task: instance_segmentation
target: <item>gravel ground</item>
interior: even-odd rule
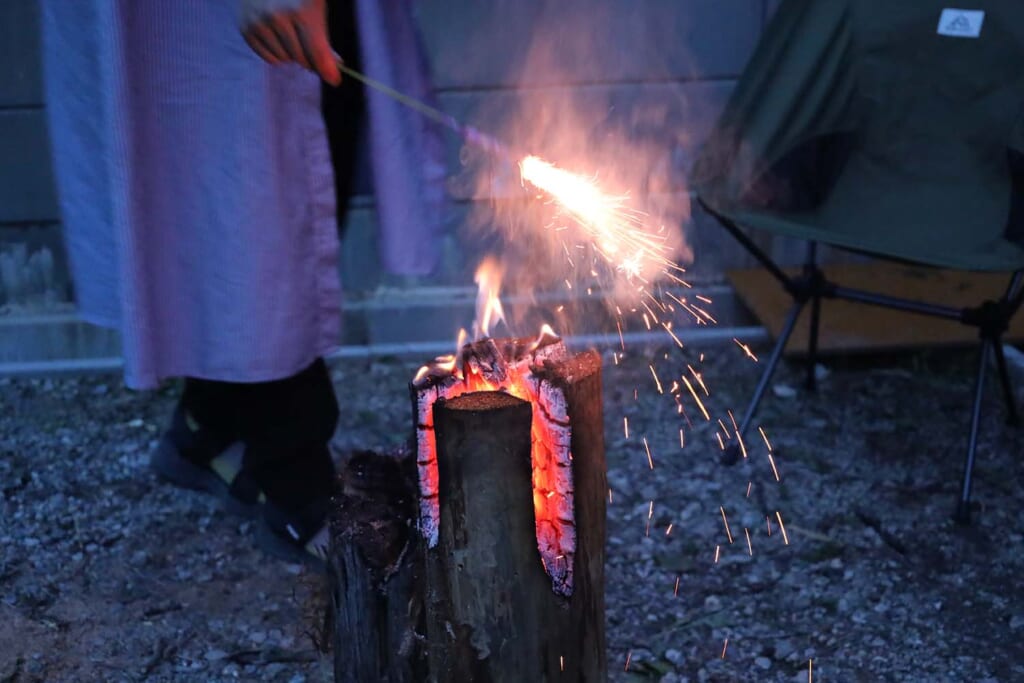
[[[781,479],[776,483],[761,435],[748,434],[749,458],[731,469],[719,465],[715,420],[744,405],[759,370],[736,346],[707,348],[707,359],[667,349],[634,349],[618,366],[607,356],[605,394],[609,478],[608,645],[612,681],[808,681],[811,661],[814,681],[1024,681],[1024,494],[1020,492],[1022,434],[1004,426],[995,390],[987,397],[975,492],[983,507],[970,529],[950,522],[964,447],[973,360],[970,354],[939,352],[825,361],[818,393],[802,391],[800,365],[784,365],[761,414]],[[109,377],[50,380],[0,380],[0,681],[330,681],[330,661],[314,644],[320,577],[265,557],[254,548],[251,524],[224,516],[208,497],[159,484],[145,465],[175,398],[175,388],[142,394],[125,391]],[[410,428],[405,384],[415,367],[395,359],[347,364],[334,370],[343,410],[338,449],[396,447]],[[665,387],[690,364],[702,371],[709,390],[707,423],[684,387],[688,424],[669,395],[658,395],[647,364],[653,361]]]

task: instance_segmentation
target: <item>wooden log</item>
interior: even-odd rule
[[[607,677],[605,618],[604,572],[606,548],[607,470],[605,457],[601,365],[600,355],[593,350],[562,361],[546,362],[536,375],[564,393],[570,425],[576,537],[576,551],[574,559],[574,592],[563,604],[567,608],[549,623],[550,632],[557,634],[566,658],[562,667],[567,675],[550,680],[581,681],[605,681]]]
[[[361,452],[353,456],[341,473],[341,484],[330,519],[331,545],[328,556],[328,573],[332,603],[335,682],[344,683],[363,683],[370,680],[391,683],[412,683],[426,680],[425,636],[421,590],[423,583],[422,540],[415,528],[416,504],[415,462],[412,456],[404,458]]]
[[[565,361],[547,361],[534,372],[538,396],[555,396],[548,405],[562,407],[563,415],[550,416],[555,423],[570,425],[572,518],[564,521],[577,529],[571,544],[571,580],[546,572],[538,547],[531,459],[531,418],[538,406],[499,392],[470,393],[434,403],[433,420],[437,462],[440,511],[437,546],[426,551],[426,609],[430,680],[441,682],[606,681],[603,576],[606,491],[599,355],[590,352]]]

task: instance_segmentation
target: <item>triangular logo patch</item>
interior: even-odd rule
[[[946,27],[946,31],[950,33],[963,33],[971,30],[971,22],[962,14],[958,14]]]
[[[945,36],[963,38],[976,38],[980,37],[985,16],[985,12],[981,10],[967,10],[948,8],[942,11],[938,25],[937,34]]]

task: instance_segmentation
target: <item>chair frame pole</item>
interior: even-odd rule
[[[816,367],[820,322],[822,296],[817,281],[811,288],[811,312],[808,343],[806,387],[808,391],[816,391],[817,387],[816,374]],[[817,267],[817,242],[809,242],[804,273],[806,278],[823,279]]]
[[[958,308],[901,298],[837,285],[827,280],[817,264],[816,246],[813,242],[809,244],[807,261],[800,276],[791,276],[784,271],[733,221],[712,209],[702,200],[698,199],[700,205],[726,229],[784,288],[795,299],[739,428],[739,435],[743,435],[749,427],[805,304],[811,301],[811,321],[808,348],[807,389],[815,389],[814,365],[818,349],[821,298],[835,298],[912,313],[958,321],[978,328],[981,339],[977,378],[975,384],[968,441],[960,493],[954,517],[958,522],[969,523],[971,515],[971,493],[982,414],[986,370],[994,359],[999,375],[1009,423],[1015,425],[1020,421],[1014,393],[1001,340],[1012,318],[1024,303],[1024,269],[1014,272],[1002,297],[971,308]],[[722,459],[728,465],[738,461],[741,448],[735,443],[726,449]]]
[[[990,361],[993,343],[991,339],[984,339],[981,344],[971,417],[967,454],[965,458],[961,486],[960,497],[954,515],[954,520],[961,524],[969,524],[971,520],[971,492],[973,481],[973,471],[976,458],[978,434],[980,427],[986,370]]]
[[[791,308],[788,314],[752,397],[738,427],[738,434],[737,443],[732,443],[723,451],[722,458],[723,464],[732,465],[739,461],[742,450],[738,442],[748,430],[751,424],[765,392],[780,361],[787,343],[806,302],[797,300]]]
[[[1013,386],[1010,378],[1006,359],[1001,340],[997,340],[992,346],[1001,385],[1003,391],[1004,401],[1007,413],[1007,424],[1014,427],[1019,426],[1020,423]]]

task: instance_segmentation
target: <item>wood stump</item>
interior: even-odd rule
[[[416,524],[417,509],[422,516],[423,481],[417,481],[414,463],[390,461],[398,476],[346,474],[360,485],[347,484],[334,512],[330,572],[335,603],[335,668],[337,681],[429,681],[439,683],[580,681],[598,683],[607,679],[604,619],[605,512],[607,489],[604,454],[600,356],[592,351],[571,358],[543,359],[529,369],[536,400],[524,400],[503,391],[473,391],[450,397],[441,396],[432,404],[431,437],[436,446],[438,516],[429,526],[436,534],[433,548]],[[540,511],[554,509],[536,500],[536,454],[531,465],[531,445],[537,445],[536,415],[552,424],[564,459],[557,462],[571,470],[570,508],[553,521],[559,538],[538,543]],[[567,551],[559,558],[569,566],[546,566],[542,556],[553,547]],[[416,426],[423,428],[421,401]],[[401,486],[388,485],[397,477]]]
[[[340,477],[340,487],[331,516],[331,545],[328,564],[328,574],[332,603],[335,681],[342,683],[364,683],[371,680],[386,683],[413,683],[426,680],[426,654],[422,645],[424,632],[421,591],[423,571],[420,536],[415,526],[416,490],[413,459],[363,452],[350,459]]]

